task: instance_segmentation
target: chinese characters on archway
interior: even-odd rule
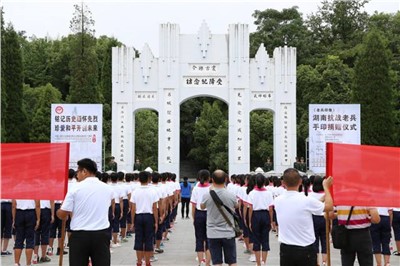
[[[239,163],[243,162],[244,156],[244,147],[243,149],[244,141],[244,117],[245,117],[243,105],[244,90],[242,89],[237,89],[236,91],[235,89],[236,113],[236,125],[237,129],[236,132],[235,153],[235,160],[238,164]]]
[[[173,126],[173,96],[173,90],[169,89],[168,89],[166,90],[165,91],[166,110],[165,119],[165,126],[166,130],[165,135],[166,140],[165,145],[166,145],[165,154],[165,162],[169,164],[173,163],[172,162],[173,154],[172,148]]]
[[[120,122],[120,127],[118,132],[119,136],[118,150],[119,156],[119,162],[123,163],[125,162],[124,153],[125,155],[126,142],[125,135],[127,123],[127,109],[126,104],[119,104],[118,109],[118,118]]]

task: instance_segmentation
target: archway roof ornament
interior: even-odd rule
[[[269,59],[269,56],[265,48],[264,43],[261,43],[261,44],[255,56],[255,60],[257,65],[258,75],[259,79],[261,84],[264,84],[266,76],[267,67],[267,63]]]
[[[148,80],[150,76],[150,72],[152,63],[154,59],[154,56],[148,44],[146,42],[139,57],[142,74],[143,81],[146,85],[148,82]]]
[[[208,49],[209,45],[210,47],[210,42],[212,37],[211,32],[206,22],[203,20],[202,24],[198,32],[197,38],[199,42],[200,49],[202,54],[202,58],[206,58]]]

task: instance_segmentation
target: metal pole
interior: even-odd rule
[[[329,214],[328,210],[325,214],[326,224],[326,239],[327,257],[327,266],[331,266],[330,246],[330,221]]]

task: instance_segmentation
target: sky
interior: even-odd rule
[[[159,24],[168,22],[179,24],[181,34],[196,34],[204,20],[208,25],[212,34],[227,34],[228,25],[234,23],[244,23],[249,25],[250,32],[254,32],[256,28],[252,15],[255,10],[264,10],[270,8],[280,10],[298,5],[300,12],[304,15],[310,14],[317,11],[321,1],[307,0],[290,1],[286,0],[254,0],[246,1],[232,0],[228,1],[218,0],[189,0],[183,1],[171,0],[149,0],[145,1],[133,0],[118,0],[114,1],[94,0],[85,0],[84,3],[90,8],[95,24],[96,36],[105,35],[116,38],[128,47],[133,47],[141,51],[145,43],[148,43],[154,55],[158,57],[159,43]],[[4,8],[4,18],[6,23],[11,22],[17,31],[25,31],[28,37],[34,35],[40,38],[48,36],[54,39],[70,34],[69,24],[74,12],[73,4],[80,4],[80,1],[64,0],[41,1],[35,0],[1,0]],[[366,6],[366,11],[371,14],[375,11],[389,13],[400,11],[400,0],[371,0]]]

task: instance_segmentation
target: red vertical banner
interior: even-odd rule
[[[400,207],[400,148],[396,147],[391,147],[345,144],[327,143],[327,176],[333,176],[334,180],[333,186],[334,204],[339,205],[388,207]]]
[[[58,200],[64,199],[67,190],[68,174],[69,152],[69,143],[3,143],[1,146],[1,197],[4,199],[25,199]]]

